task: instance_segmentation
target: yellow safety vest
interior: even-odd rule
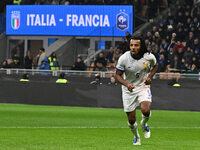
[[[27,79],[20,79],[20,82],[29,82],[29,80]]]
[[[65,79],[57,79],[56,83],[66,83],[69,82]]]
[[[17,59],[15,59],[13,60],[14,64],[18,64],[19,62],[19,60]]]
[[[55,66],[57,67],[53,66],[53,62],[57,62],[57,59],[55,58],[53,58],[53,61],[51,57],[48,58],[51,69],[52,70],[59,70],[59,67]]]
[[[15,4],[20,5],[21,1],[22,0],[13,0],[13,4]]]
[[[177,83],[173,84],[173,87],[180,87],[181,85]]]

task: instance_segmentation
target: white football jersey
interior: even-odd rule
[[[124,78],[127,82],[132,83],[136,86],[135,87],[133,90],[133,93],[137,92],[141,90],[146,87],[150,87],[150,85],[147,85],[144,83],[149,74],[151,67],[152,67],[156,64],[156,60],[155,56],[151,53],[145,53],[142,58],[138,60],[133,58],[130,51],[127,51],[120,57],[117,64],[116,69],[122,72],[124,72]],[[129,92],[127,88],[128,87],[126,87],[122,85],[122,90],[125,92]]]

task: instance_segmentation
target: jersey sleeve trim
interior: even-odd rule
[[[125,72],[125,71],[118,68],[115,69],[121,72]]]

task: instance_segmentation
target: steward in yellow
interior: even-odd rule
[[[13,4],[16,5],[20,5],[20,4],[22,0],[13,0]]]
[[[51,57],[48,57],[49,63],[52,71],[53,70],[59,70],[59,66],[57,56],[56,58],[56,53],[54,52],[49,56]]]
[[[56,81],[56,83],[67,83],[68,82],[65,78],[65,73],[61,73],[59,77]]]
[[[24,74],[22,79],[20,79],[20,82],[29,82],[29,76],[26,72],[26,74]]]

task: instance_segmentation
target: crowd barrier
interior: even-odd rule
[[[121,85],[113,86],[108,85],[107,83],[110,79],[102,77],[103,84],[99,86],[97,85],[92,85],[88,84],[95,78],[93,78],[94,73],[90,71],[90,76],[86,75],[86,72],[72,72],[68,71],[67,78],[69,82],[68,84],[56,84],[55,82],[58,76],[52,76],[52,72],[47,75],[42,75],[41,72],[33,72],[35,74],[30,76],[30,82],[20,82],[19,80],[21,76],[22,70],[18,70],[16,75],[16,71],[10,70],[10,72],[7,70],[0,70],[0,103],[17,103],[24,104],[47,105],[73,106],[90,107],[122,108],[123,107],[121,95]],[[170,86],[167,84],[171,81],[168,79],[161,79],[157,78],[153,80],[151,87],[152,91],[153,99],[152,109],[167,110],[179,110],[196,111],[200,111],[200,103],[199,99],[200,87],[200,82],[195,75],[195,78],[181,78],[179,82],[181,86],[177,87]],[[107,76],[109,73],[104,73],[103,75]]]

